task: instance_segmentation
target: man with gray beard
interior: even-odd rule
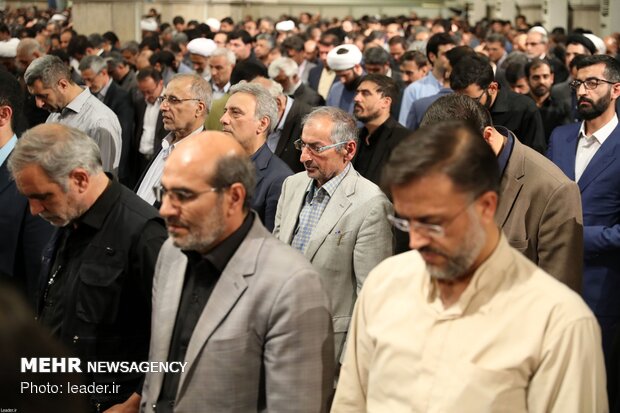
[[[370,273],[358,298],[349,330],[348,344],[331,413],[369,411],[436,411],[457,412],[498,411],[607,412],[604,368],[599,327],[593,315],[578,295],[537,267],[510,245],[495,223],[494,216],[497,208],[500,172],[494,153],[478,133],[463,123],[446,122],[422,128],[396,146],[385,169],[383,179],[389,186],[398,218],[390,217],[395,227],[409,233],[411,251],[387,259]]]

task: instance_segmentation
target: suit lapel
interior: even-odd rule
[[[357,181],[357,173],[352,166],[347,175],[339,185],[324,211],[316,227],[313,232],[305,253],[305,256],[311,261],[322,244],[346,211],[350,207],[351,203],[348,197],[354,194]]]
[[[295,126],[292,121],[291,123],[289,119],[295,119],[299,106],[295,100],[292,105],[284,124],[281,132],[279,141],[276,147],[275,155],[280,156],[286,147],[288,143],[288,138],[291,136],[293,127]]]
[[[215,331],[223,322],[247,288],[246,276],[250,276],[255,273],[259,253],[267,233],[263,228],[259,218],[255,215],[252,228],[227,265],[216,285],[196,325],[189,343],[185,359],[188,364],[180,379],[177,400],[181,397],[184,391],[184,385],[194,365],[199,354]]]
[[[560,153],[556,160],[558,165],[568,178],[574,181],[575,179],[575,168],[576,154],[580,124],[577,122],[565,138],[560,140],[561,143],[557,149]],[[555,146],[553,150],[556,150]]]
[[[614,155],[620,138],[620,126],[617,126],[610,136],[605,141],[588,164],[578,182],[581,192],[583,192],[588,185],[602,172],[614,161],[615,157]]]
[[[522,144],[513,136],[514,142],[513,151],[509,159],[506,169],[502,178],[502,187],[499,204],[496,213],[496,222],[501,228],[505,223],[510,213],[516,202],[519,193],[523,185],[521,180],[525,175],[525,159]]]
[[[287,199],[285,204],[292,209],[286,213],[281,224],[280,232],[284,237],[279,239],[284,239],[286,243],[290,245],[292,242],[294,233],[298,220],[299,215],[304,204],[306,191],[311,180],[308,176],[306,172],[300,172],[304,174],[304,179],[300,180],[300,183],[291,181],[292,187],[291,189],[292,193],[291,197]]]
[[[7,166],[7,161],[5,161],[0,168],[0,193],[10,186],[11,182],[12,182],[10,176]]]

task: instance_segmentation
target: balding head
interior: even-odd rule
[[[168,231],[176,246],[180,248],[206,253],[239,228],[247,215],[251,198],[255,185],[255,172],[254,167],[241,145],[231,136],[220,132],[206,131],[187,138],[177,145],[166,162],[161,180],[162,202],[160,213],[166,220]]]

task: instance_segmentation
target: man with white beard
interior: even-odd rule
[[[409,233],[411,251],[387,259],[370,273],[358,298],[349,330],[348,344],[331,413],[370,411],[436,411],[457,412],[500,411],[607,412],[605,377],[600,331],[596,319],[578,295],[534,265],[517,250],[511,247],[494,220],[498,199],[500,174],[495,154],[479,134],[464,123],[446,122],[422,128],[401,142],[393,151],[382,178],[389,186],[398,218],[390,218],[396,227]]]

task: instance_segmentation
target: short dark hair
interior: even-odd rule
[[[152,54],[149,58],[149,62],[151,66],[153,66],[158,63],[167,67],[173,67],[175,60],[174,54],[171,51],[165,50],[163,51],[158,51]]]
[[[67,47],[67,51],[69,55],[73,57],[82,56],[86,54],[86,49],[92,46],[87,37],[83,35],[73,35]]]
[[[319,43],[324,46],[331,46],[335,47],[341,44],[343,40],[343,36],[341,36],[341,33],[335,30],[331,30],[331,29],[321,34],[319,41]]]
[[[281,46],[284,50],[286,50],[290,49],[299,52],[304,51],[305,42],[303,38],[301,36],[297,35],[293,35],[293,36],[288,37],[282,41]]]
[[[255,167],[251,160],[246,156],[242,154],[231,154],[223,157],[217,160],[214,173],[210,180],[209,184],[215,188],[227,188],[236,183],[241,183],[244,187],[246,191],[246,197],[243,204],[243,210],[247,212],[250,208],[252,198],[254,194],[256,177],[255,176]]]
[[[454,93],[442,97],[438,99],[429,106],[422,119],[421,126],[427,126],[447,122],[452,120],[465,122],[473,129],[480,132],[482,134],[485,128],[493,125],[492,117],[487,109],[473,99],[465,95]]]
[[[534,58],[525,65],[524,69],[524,73],[527,79],[529,79],[531,71],[540,67],[544,65],[548,66],[550,70],[550,73],[554,73],[553,67],[549,61],[545,58],[544,59],[538,58]]]
[[[488,61],[477,55],[471,55],[462,58],[455,67],[453,67],[450,76],[450,84],[452,89],[456,91],[466,89],[469,85],[474,84],[478,85],[482,89],[486,89],[494,80],[494,76],[492,68]]]
[[[111,44],[114,45],[119,42],[119,38],[118,37],[113,31],[106,31],[102,36],[103,38]]]
[[[453,45],[457,45],[453,37],[447,33],[437,33],[429,38],[426,48],[426,54],[429,61],[431,63],[430,54],[432,53],[437,57],[439,46],[444,45],[452,44]]]
[[[363,55],[365,64],[369,64],[384,65],[390,63],[390,54],[382,47],[372,47],[365,50]]]
[[[605,66],[604,75],[608,81],[615,82],[620,82],[620,62],[614,58],[608,55],[594,55],[590,56],[585,56],[577,61],[575,66],[578,70],[587,67],[599,64],[604,64]]]
[[[408,47],[406,39],[402,36],[397,35],[395,36],[394,36],[388,40],[388,45],[391,46],[398,44],[401,44],[403,48],[403,49],[407,50]]]
[[[477,53],[471,47],[467,46],[457,46],[446,52],[445,55],[453,69],[463,57],[468,56],[474,55]]]
[[[395,102],[398,96],[399,91],[396,82],[391,78],[387,76],[379,74],[368,74],[362,77],[358,85],[366,81],[374,83],[377,87],[378,92],[380,93],[382,97],[387,97],[391,98],[392,102]]]
[[[391,186],[399,186],[404,185],[435,173],[441,173],[446,175],[457,189],[474,197],[478,196],[488,191],[499,193],[500,173],[497,158],[491,148],[481,136],[480,132],[473,129],[466,123],[451,121],[423,127],[404,139],[394,148],[383,172],[383,185],[387,190]]]
[[[424,67],[425,66],[429,64],[429,62],[427,58],[422,52],[418,51],[408,51],[403,54],[403,55],[400,60],[400,64],[404,63],[406,61],[414,61],[416,64],[418,68]]]
[[[162,79],[162,75],[161,74],[158,70],[151,66],[149,66],[144,68],[139,71],[138,72],[136,76],[138,81],[143,81],[147,79],[149,77],[153,79],[155,83],[159,83]]]
[[[226,23],[232,25],[234,25],[234,20],[230,17],[225,17],[220,20],[221,23]]]
[[[104,40],[103,36],[98,33],[94,33],[88,36],[88,40],[92,47],[96,48],[100,48],[105,42],[105,38]]]
[[[146,48],[154,52],[160,49],[161,47],[159,40],[159,37],[155,35],[151,35],[151,36],[144,37],[142,41],[139,45],[139,49],[142,50]]]
[[[12,74],[4,70],[0,70],[0,84],[3,84],[0,88],[0,106],[7,106],[12,109],[11,128],[18,137],[26,128],[25,118],[23,116],[23,112],[24,96],[18,81]]]
[[[485,38],[486,43],[499,43],[501,44],[503,48],[505,48],[506,40],[505,36],[501,34],[497,33],[493,33],[489,35]]]
[[[185,22],[184,18],[182,16],[178,15],[179,16],[175,16],[172,21],[173,23],[173,25],[180,24],[184,24]]]
[[[235,31],[228,33],[227,37],[227,41],[233,40],[236,39],[241,39],[243,43],[247,45],[248,44],[252,43],[252,37],[247,31],[243,30],[238,30],[240,31]]]
[[[251,61],[243,61],[245,62],[240,62],[235,65],[231,73],[230,82],[232,86],[238,83],[242,80],[249,82],[259,76],[269,78],[267,70],[264,65]]]
[[[515,85],[520,78],[526,78],[524,67],[525,65],[519,62],[514,62],[509,64],[505,70],[505,77],[508,82],[511,86]]]

